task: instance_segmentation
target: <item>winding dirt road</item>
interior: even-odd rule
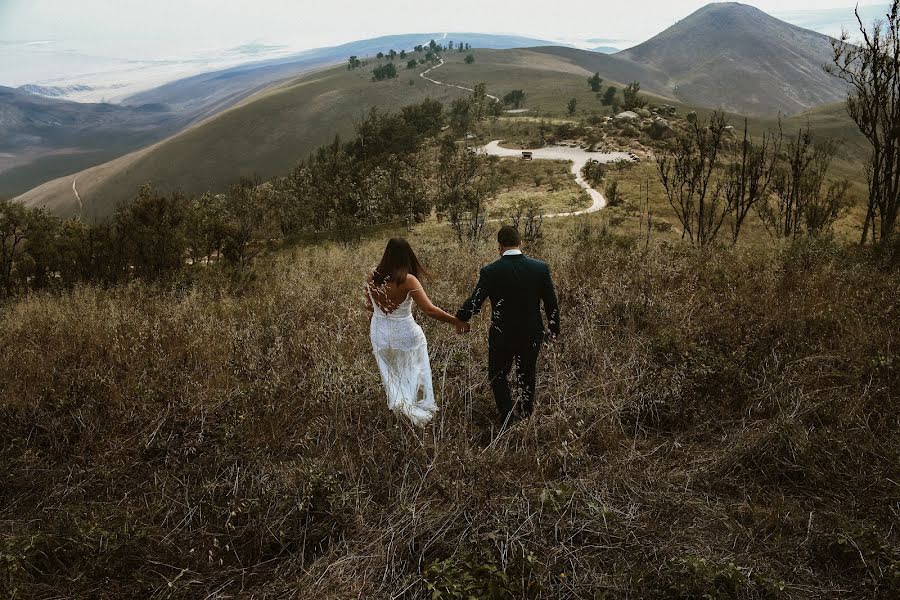
[[[427,76],[429,73],[445,64],[443,58],[439,58],[439,63],[420,73],[420,77],[434,84],[463,90],[465,91],[474,92],[473,89],[462,86],[439,81]],[[490,94],[484,94],[496,102],[500,102],[500,98]]]
[[[575,177],[576,183],[590,195],[592,202],[591,206],[582,210],[569,212],[546,214],[544,218],[549,218],[575,216],[599,211],[607,205],[605,197],[586,182],[580,173],[589,160],[595,160],[604,163],[609,163],[622,160],[629,161],[633,160],[632,156],[626,152],[600,153],[587,151],[580,148],[575,148],[560,146],[554,146],[531,150],[533,159],[544,160],[563,160],[572,162],[571,171]],[[500,140],[494,140],[478,150],[486,154],[503,157],[522,157],[522,150],[504,148],[500,147]],[[420,77],[434,84],[473,92],[473,89],[440,81],[428,76],[434,70],[445,64],[443,58],[439,58],[439,63],[420,73]],[[496,102],[500,102],[499,97],[489,94],[485,94]],[[518,109],[523,111],[528,109]]]
[[[545,218],[564,217],[581,215],[598,211],[606,206],[607,202],[604,196],[588,184],[581,175],[581,170],[589,160],[594,160],[604,163],[609,163],[623,160],[628,161],[634,160],[628,152],[615,152],[609,153],[589,152],[583,149],[561,146],[552,146],[527,151],[532,153],[533,159],[542,160],[563,160],[572,162],[571,171],[575,177],[576,183],[589,194],[592,200],[591,206],[583,210],[543,215]],[[521,158],[523,150],[519,150],[500,147],[500,140],[494,140],[478,150],[485,154],[503,157],[517,157]]]
[[[83,209],[83,204],[79,193],[76,186],[77,179],[77,175],[73,177],[72,185],[72,189],[78,204],[79,214],[81,216]]]

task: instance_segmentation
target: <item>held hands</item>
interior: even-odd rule
[[[458,334],[465,334],[469,332],[472,326],[467,322],[465,322],[457,318],[452,322]]]

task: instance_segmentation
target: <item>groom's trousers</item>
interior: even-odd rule
[[[537,361],[541,345],[541,341],[515,341],[491,338],[489,346],[488,367],[489,377],[501,422],[506,422],[510,415],[520,418],[528,417],[532,414],[536,383]],[[514,366],[516,371],[515,386],[521,394],[519,398],[513,398],[508,379]]]

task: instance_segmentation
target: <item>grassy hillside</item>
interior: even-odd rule
[[[159,144],[78,174],[76,181],[83,204],[80,216],[91,221],[109,216],[118,203],[131,199],[141,184],[151,181],[165,191],[178,189],[190,193],[223,190],[242,175],[258,174],[264,178],[287,173],[299,160],[337,134],[345,137],[352,133],[354,120],[372,106],[393,110],[430,96],[445,101],[466,94],[461,90],[435,85],[418,77],[424,66],[413,70],[400,69],[398,79],[375,83],[370,80],[370,67],[354,71],[336,68],[308,75],[251,98],[243,104]],[[523,89],[527,95],[523,107],[529,111],[516,117],[523,120],[547,118],[575,122],[590,116],[609,114],[610,108],[602,105],[585,81],[601,63],[586,63],[580,58],[584,53],[600,60],[605,56],[567,49],[497,50],[478,49],[474,65],[464,63],[464,54],[447,52],[445,65],[431,72],[437,80],[469,87],[485,81],[488,93],[501,96],[514,89]],[[840,169],[857,180],[861,179],[860,161],[867,155],[854,126],[835,104],[785,120],[788,131],[810,123],[815,130],[847,140]],[[71,176],[43,185],[20,198],[31,206],[47,206],[60,215],[73,216],[80,212],[72,190]],[[659,95],[650,95],[653,102],[674,104],[682,115],[693,109],[704,115],[707,111]],[[757,132],[776,127],[776,118],[753,118],[752,125]],[[600,69],[605,86],[616,85],[621,91],[623,80]],[[572,97],[577,101],[576,115],[570,117],[566,106]],[[742,118],[732,114],[732,120],[737,126]]]
[[[495,411],[485,375],[487,318],[480,316],[470,337],[458,337],[445,326],[424,321],[441,409],[435,426],[420,434],[388,412],[369,344],[360,283],[383,249],[383,236],[354,245],[334,244],[289,248],[235,279],[213,265],[169,287],[80,288],[70,295],[32,295],[8,306],[0,315],[0,589],[2,597],[601,598],[893,598],[900,589],[896,506],[899,457],[896,270],[885,270],[875,258],[822,241],[705,252],[667,244],[645,248],[626,237],[604,234],[603,214],[549,224],[544,242],[528,251],[550,263],[561,299],[563,337],[543,352],[536,414],[531,421],[496,439],[490,430]],[[480,265],[496,258],[492,245],[459,246],[445,227],[430,224],[413,231],[411,241],[437,276],[426,284],[434,302],[451,309],[467,296]]]
[[[353,123],[372,107],[394,110],[429,97],[447,101],[466,92],[433,85],[417,77],[423,68],[401,71],[397,80],[371,82],[371,69],[348,70],[343,67],[336,67],[300,78],[257,95],[242,104],[156,145],[77,175],[78,189],[84,203],[83,218],[93,220],[111,215],[117,204],[131,198],[142,183],[152,182],[165,191],[180,190],[191,194],[210,190],[221,191],[241,176],[257,175],[266,178],[286,173],[310,152],[338,135],[348,137],[353,133]],[[77,212],[77,205],[71,191],[72,178],[68,177],[43,185],[20,198],[30,206],[50,205],[57,213],[73,215]]]

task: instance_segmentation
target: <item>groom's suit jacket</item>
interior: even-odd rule
[[[492,311],[489,339],[490,343],[531,344],[542,341],[545,331],[540,309],[542,301],[551,334],[558,335],[560,331],[559,307],[548,265],[541,261],[519,254],[506,255],[481,269],[478,282],[472,294],[455,315],[460,319],[467,322],[480,310],[485,300],[490,299]]]

